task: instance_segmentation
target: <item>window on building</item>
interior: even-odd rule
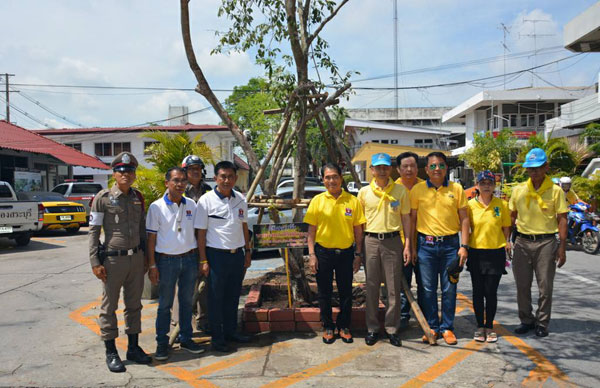
[[[373,143],[379,143],[379,140],[372,140]]]
[[[111,156],[113,155],[112,150],[112,143],[95,143],[95,155],[98,156]]]
[[[385,139],[380,141],[382,144],[389,144],[389,140]]]
[[[148,142],[144,142],[144,155],[148,155],[150,154],[147,150],[148,147],[159,142],[154,141],[150,141]]]
[[[129,142],[115,142],[117,143],[113,143],[114,153],[114,155],[117,155],[122,152],[131,152],[131,143]]]
[[[396,139],[392,139],[391,141],[390,139],[390,144],[398,144],[398,140]]]
[[[65,143],[64,145],[75,149],[79,151],[83,150],[82,149],[82,147],[81,143]]]
[[[414,144],[415,147],[421,148],[425,148],[432,149],[433,147],[433,139],[415,139]]]

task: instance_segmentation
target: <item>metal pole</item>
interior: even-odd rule
[[[10,122],[10,109],[9,104],[10,106],[9,95],[9,74],[7,73],[4,74],[5,78],[5,83],[6,103],[6,120],[9,124]]]
[[[395,94],[395,104],[396,118],[398,119],[399,100],[398,93],[398,30],[397,23],[398,25],[397,4],[397,0],[394,0],[394,59],[394,70],[395,78],[394,76]]]

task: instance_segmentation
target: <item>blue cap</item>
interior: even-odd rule
[[[547,162],[547,158],[546,154],[543,149],[537,148],[533,148],[527,153],[523,167],[528,168],[532,168],[539,167],[543,165]]]
[[[377,153],[372,156],[371,163],[372,166],[384,165],[391,166],[392,164],[390,155],[389,155],[385,153]]]
[[[481,182],[483,180],[490,180],[493,182],[495,182],[495,175],[490,171],[488,170],[480,172],[477,176],[477,183]]]

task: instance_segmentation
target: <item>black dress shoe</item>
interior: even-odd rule
[[[390,341],[390,344],[397,347],[401,347],[402,345],[402,341],[399,335],[400,334],[394,333],[396,334],[388,334],[388,337]]]
[[[142,364],[146,365],[151,363],[152,359],[149,355],[145,353],[141,347],[137,346],[133,348],[128,348],[126,355],[126,359],[130,361],[132,361],[138,364]]]
[[[514,332],[517,334],[524,334],[534,329],[536,325],[532,324],[526,324],[522,323],[514,329]]]
[[[230,352],[230,348],[224,343],[220,343],[216,342],[218,343],[212,343],[211,345],[211,349],[214,351],[221,352],[225,353]]]
[[[541,326],[537,326],[535,330],[535,335],[538,337],[545,337],[549,335],[547,328]]]
[[[375,332],[368,332],[366,337],[365,338],[365,342],[368,346],[372,346],[377,342],[379,338],[379,334]]]
[[[251,342],[252,338],[252,337],[244,335],[237,333],[235,333],[231,335],[225,336],[225,340],[227,341],[239,343],[247,343]]]
[[[114,373],[119,373],[127,371],[119,356],[118,353],[108,352],[106,354],[106,363],[108,367],[109,370]]]

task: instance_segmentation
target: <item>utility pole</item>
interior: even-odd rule
[[[504,90],[506,90],[506,57],[507,51],[510,51],[507,46],[506,43],[507,34],[511,33],[510,32],[510,28],[505,25],[504,23],[500,23],[500,27],[498,28],[502,29],[503,33],[503,42],[501,43],[504,49],[503,66],[503,78]]]
[[[523,23],[528,22],[533,23],[533,30],[534,30],[533,34],[519,34],[519,37],[523,36],[526,37],[533,37],[534,41],[534,67],[537,67],[537,37],[550,36],[554,36],[554,34],[537,34],[536,27],[537,23],[544,22],[550,22],[550,20],[542,19],[523,19]],[[532,69],[531,74],[531,86],[533,87],[535,82],[534,80],[534,76],[536,69]]]
[[[395,107],[396,117],[398,120],[399,114],[399,108],[398,85],[398,19],[397,4],[397,0],[394,0],[393,4],[394,4],[393,10],[394,12],[394,68],[395,102]]]
[[[14,76],[14,74],[10,74],[6,73],[4,74],[5,82],[5,89],[6,109],[6,120],[9,124],[10,122],[10,102],[9,95],[10,97],[9,86],[9,78],[10,76]]]

